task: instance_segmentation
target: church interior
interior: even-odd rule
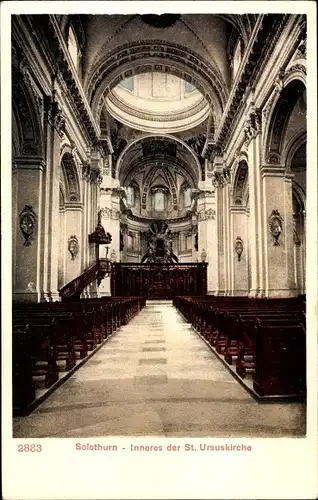
[[[12,317],[13,437],[174,436],[235,436],[260,437],[305,436],[306,432],[306,117],[306,15],[294,14],[170,14],[156,15],[31,14],[12,16]]]

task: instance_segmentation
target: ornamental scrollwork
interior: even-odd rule
[[[283,228],[283,219],[280,214],[278,210],[273,210],[270,215],[269,220],[269,227],[270,233],[273,238],[274,242],[274,246],[279,246],[279,239],[281,235]]]
[[[84,161],[82,164],[82,179],[88,181],[90,180],[90,165],[88,161]]]
[[[260,131],[261,133],[261,123],[262,125],[261,113],[259,109],[255,108],[249,115],[245,123],[244,127],[245,145],[247,145]]]
[[[223,188],[226,184],[226,181],[223,172],[214,172],[212,175],[212,183],[215,188],[219,188],[219,187]]]
[[[199,222],[204,221],[211,220],[209,219],[215,220],[216,211],[213,209],[209,209],[205,210],[202,210],[202,211],[198,213],[198,220]]]
[[[101,184],[101,183],[103,179],[101,172],[102,171],[98,168],[90,168],[89,177],[90,182],[93,184]]]
[[[59,104],[56,99],[56,91],[53,91],[53,95],[47,98],[45,105],[45,110],[49,124],[56,129],[61,138],[64,135],[66,127],[66,123],[65,119],[62,114],[62,110]]]
[[[24,209],[21,212],[19,216],[19,225],[22,233],[25,239],[24,246],[30,246],[34,232],[36,228],[36,215],[31,205],[25,205]]]
[[[238,257],[238,261],[242,260],[241,259],[241,256],[243,252],[244,248],[243,241],[241,237],[237,237],[235,243],[235,251]]]
[[[77,256],[79,252],[79,244],[78,239],[76,235],[71,235],[68,240],[68,251],[69,251],[71,255],[71,259],[74,260]]]
[[[100,209],[99,213],[102,218],[110,218],[111,216],[112,209],[111,211],[111,209],[107,207],[104,207]]]

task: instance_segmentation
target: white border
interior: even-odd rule
[[[187,2],[137,2],[133,1],[119,2],[70,1],[66,2],[24,2],[3,2],[1,6],[1,119],[2,139],[1,148],[2,162],[1,205],[2,229],[2,362],[3,400],[2,410],[3,494],[4,499],[65,499],[166,498],[244,498],[248,499],[265,498],[316,498],[318,493],[317,480],[317,142],[317,97],[316,6],[314,2],[299,1],[283,2],[249,2],[243,1]],[[11,65],[10,14],[52,13],[123,14],[176,12],[187,13],[246,13],[247,11],[281,13],[307,13],[308,27],[308,102],[307,219],[307,273],[308,397],[308,433],[306,439],[231,439],[187,440],[223,443],[243,441],[254,446],[250,454],[212,453],[208,454],[163,452],[159,453],[107,454],[74,451],[74,442],[100,442],[99,439],[80,440],[66,439],[22,440],[26,442],[41,442],[45,451],[39,454],[18,454],[16,448],[18,440],[12,440],[11,395],[11,364],[8,360],[11,352],[10,326],[11,320],[11,207],[11,90],[10,71]],[[185,443],[186,439],[166,439],[149,437],[137,440],[139,444]],[[104,438],[103,443],[128,445],[134,440],[127,438]]]

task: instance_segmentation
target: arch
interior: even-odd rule
[[[60,181],[59,188],[59,206],[60,210],[65,208],[65,201],[66,197],[65,188],[65,180],[63,177]]]
[[[298,203],[301,208],[301,211],[305,211],[306,209],[306,194],[302,187],[295,181],[293,179],[292,191],[294,196]]]
[[[179,144],[190,154],[194,164],[195,165],[194,178],[198,180],[201,178],[201,166],[199,160],[191,148],[181,139],[172,135],[166,134],[156,134],[156,137],[152,134],[145,134],[131,140],[125,147],[119,156],[116,163],[115,172],[115,179],[119,179],[120,168],[121,168],[125,154],[129,151],[129,149],[147,139],[161,138],[164,140],[169,140]]]
[[[103,101],[102,97],[122,80],[137,74],[152,71],[168,72],[185,80],[192,84],[202,93],[213,109],[215,122],[219,122],[223,110],[225,106],[228,94],[226,85],[218,70],[210,65],[195,53],[182,46],[160,40],[154,40],[126,44],[113,50],[105,61],[104,57],[95,67],[92,77],[88,83],[87,91],[95,119],[99,116],[99,110]]]
[[[300,131],[297,135],[293,137],[285,147],[282,156],[283,162],[286,166],[286,171],[289,172],[291,171],[291,164],[294,156],[298,149],[306,143],[307,139],[307,133],[304,129],[304,131]]]
[[[284,141],[289,120],[295,106],[301,94],[306,88],[304,82],[298,78],[293,78],[289,80],[287,84],[279,93],[277,87],[274,91],[270,99],[267,111],[269,114],[266,130],[264,136],[264,155],[266,163],[282,163],[282,157]]]
[[[12,94],[13,118],[12,122],[15,152],[16,156],[43,156],[43,135],[41,121],[37,103],[32,89],[21,73],[17,68],[13,68],[12,73]]]
[[[65,151],[61,159],[61,168],[62,174],[64,178],[65,188],[65,199],[67,203],[71,202],[79,203],[81,199],[80,186],[79,178],[78,173],[74,159],[71,153],[67,151]]]
[[[238,163],[237,167],[234,174],[233,187],[233,205],[242,205],[243,203],[245,193],[248,180],[248,164],[244,156]]]

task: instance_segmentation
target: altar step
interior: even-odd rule
[[[172,305],[173,303],[173,301],[171,300],[166,300],[154,299],[152,300],[148,300],[146,301],[146,305],[150,306],[161,305]]]

